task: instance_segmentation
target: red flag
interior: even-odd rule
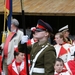
[[[10,5],[10,0],[5,0],[5,12],[7,16],[9,15]]]

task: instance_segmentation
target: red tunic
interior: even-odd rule
[[[66,63],[65,62],[65,66],[67,67],[67,69],[71,71],[73,75],[75,75],[75,60],[71,60]]]
[[[15,60],[14,59],[13,63],[8,66],[8,75],[27,75],[26,72],[26,64],[24,60],[21,64],[16,63],[18,64],[16,64]],[[19,65],[20,67],[20,72],[18,74],[17,66],[16,65]]]

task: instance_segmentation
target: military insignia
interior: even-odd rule
[[[44,45],[42,45],[42,48],[46,46]]]

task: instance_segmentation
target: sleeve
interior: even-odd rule
[[[25,44],[21,44],[21,40],[18,45],[18,47],[20,50],[24,50],[25,46]],[[31,48],[31,46],[27,46],[27,48],[28,52],[27,50],[28,54],[30,54],[32,46]]]
[[[44,58],[44,63],[45,71],[45,75],[54,75],[54,65],[56,58],[56,53],[54,47],[50,46],[50,48],[46,48],[49,50],[46,50]]]

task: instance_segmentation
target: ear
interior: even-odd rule
[[[45,36],[49,36],[49,34],[50,33],[46,32]]]

